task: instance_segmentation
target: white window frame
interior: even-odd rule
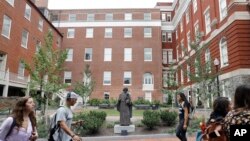
[[[193,0],[192,4],[193,6],[193,13],[197,13],[196,12],[198,8],[197,5],[198,7],[197,2],[197,0]]]
[[[109,13],[105,14],[105,20],[108,21],[113,21],[113,13]]]
[[[129,86],[127,85],[132,85],[132,72],[130,71],[125,71],[124,74],[123,81],[123,85]],[[130,83],[126,83],[127,79],[129,82]]]
[[[172,33],[168,33],[167,36],[167,40],[168,42],[172,42]]]
[[[181,42],[181,56],[184,57],[185,55],[185,50],[184,43],[184,39],[182,39]]]
[[[132,60],[132,48],[124,48],[124,61],[127,62],[131,62]]]
[[[187,34],[187,41],[188,49],[188,53],[191,49],[191,44],[190,46],[191,42],[191,38],[190,31],[188,31]]]
[[[199,21],[197,20],[194,25],[195,32],[194,30],[195,34],[195,38],[196,42],[198,41],[199,31],[200,33],[199,29],[200,31],[199,26]]]
[[[178,38],[178,30],[177,28],[175,34],[176,32],[176,41]],[[177,27],[178,27],[178,26],[177,25]]]
[[[183,31],[183,20],[181,18],[180,23],[180,30],[182,34]]]
[[[166,22],[171,22],[171,14],[172,13],[168,12],[166,14]]]
[[[227,15],[227,1],[225,0],[219,0],[219,7],[220,17],[220,21],[222,21]]]
[[[65,61],[69,62],[72,61],[73,61],[73,49],[71,48],[69,49],[68,50],[67,57]]]
[[[144,48],[144,60],[145,62],[150,61],[152,61],[152,48]]]
[[[32,10],[30,5],[28,4],[26,4],[25,9],[24,17],[28,20],[30,21],[31,17],[31,10]]]
[[[166,21],[166,13],[161,13],[161,19],[162,21]]]
[[[191,72],[190,65],[187,65],[187,82],[191,81],[190,80],[190,76]]]
[[[72,81],[72,72],[70,71],[64,71],[64,84],[66,84],[71,85]],[[70,83],[66,83],[66,80],[70,80]]]
[[[167,33],[166,32],[162,32],[162,42],[167,42]]]
[[[77,20],[77,15],[75,14],[69,14],[68,17],[68,21],[73,22]]]
[[[124,20],[129,21],[127,20],[132,20],[132,13],[125,13],[124,18]]]
[[[228,54],[228,50],[227,41],[225,37],[221,37],[223,38],[220,40],[220,46],[219,44],[220,50],[220,61],[221,67],[224,67],[229,65]]]
[[[205,62],[206,66],[205,66],[209,73],[211,72],[211,55],[210,50],[208,47],[205,51]]]
[[[41,41],[38,40],[36,43],[36,53],[38,53],[38,52],[42,46]]]
[[[111,71],[104,71],[103,76],[103,85],[111,85],[111,79],[112,75]]]
[[[94,29],[92,28],[86,28],[86,38],[93,38],[94,34],[93,36],[94,32]]]
[[[93,51],[93,49],[91,48],[85,48],[84,61],[92,61]]]
[[[104,48],[104,61],[108,62],[106,61],[112,61],[112,48]]]
[[[180,71],[181,75],[181,84],[184,84],[184,76],[182,68]]]
[[[42,33],[43,29],[43,19],[41,18],[39,18],[38,24],[38,28]]]
[[[110,92],[104,92],[104,96],[103,94],[105,100],[109,100],[110,98]]]
[[[13,8],[14,6],[14,1],[16,0],[6,0],[7,4],[8,2]]]
[[[67,38],[74,38],[75,36],[75,29],[73,28],[68,28],[67,31]]]
[[[105,38],[112,38],[112,28],[105,28]]]
[[[23,63],[21,62],[19,62],[18,71],[18,77],[24,77],[25,67]]]
[[[206,35],[211,31],[211,27],[210,26],[211,22],[210,15],[210,7],[209,7],[204,11],[205,25]]]
[[[95,21],[95,14],[91,13],[90,13],[88,14],[87,15],[87,21],[90,22]]]
[[[143,84],[154,84],[154,78],[152,73],[144,73],[143,78]]]
[[[146,21],[150,21],[151,19],[151,13],[144,13],[144,20]]]
[[[146,27],[145,29],[144,27],[144,38],[152,38],[152,28],[150,28]]]
[[[1,31],[2,36],[6,37],[6,38],[10,39],[11,27],[12,22],[11,18],[5,15],[4,14],[3,18],[2,33]]]
[[[187,9],[186,14],[186,24],[188,24],[190,20],[190,16],[189,9]]]
[[[21,44],[22,47],[27,48],[28,44],[28,42],[29,32],[27,30],[23,29],[22,33]],[[25,37],[23,36],[25,33]]]
[[[132,28],[124,28],[124,38],[132,38],[132,33],[133,35],[132,31],[133,33]]]

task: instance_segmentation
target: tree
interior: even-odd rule
[[[84,78],[83,82],[76,82],[74,86],[73,91],[77,93],[81,96],[82,96],[83,100],[83,103],[85,103],[87,99],[91,94],[94,88],[95,83],[92,79],[92,73],[90,69],[90,65],[88,64],[86,64],[85,66],[84,73],[83,71]]]
[[[24,59],[22,59],[22,63],[24,64],[26,70],[30,73],[31,77],[31,81],[29,82],[29,86],[31,91],[39,103],[40,108],[42,103],[44,104],[44,108],[42,109],[42,113],[45,114],[47,107],[46,105],[48,104],[48,99],[52,97],[52,94],[56,92],[60,89],[64,88],[64,85],[62,79],[61,74],[64,69],[63,70],[63,65],[67,56],[67,50],[57,49],[53,48],[53,34],[50,30],[45,37],[45,43],[43,46],[39,47],[38,52],[35,53],[32,59],[32,60],[31,64],[27,63]],[[40,94],[36,92],[39,90]]]

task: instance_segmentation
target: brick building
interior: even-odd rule
[[[27,71],[25,71],[24,66],[21,62],[21,59],[23,59],[30,63],[33,55],[35,54],[37,48],[44,43],[44,37],[49,30],[53,31],[54,39],[54,47],[60,47],[60,42],[57,42],[62,39],[62,35],[40,11],[34,4],[31,0],[0,0],[0,25],[1,29],[0,42],[0,96],[22,96],[26,94],[22,89],[27,89],[27,83],[29,80],[29,75]]]

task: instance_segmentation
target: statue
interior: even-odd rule
[[[117,109],[120,113],[120,125],[123,126],[129,126],[130,124],[130,119],[132,116],[132,104],[130,94],[128,92],[128,88],[124,88],[122,93],[119,96],[118,102],[117,105]]]

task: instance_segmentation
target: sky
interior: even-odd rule
[[[49,9],[98,9],[115,8],[153,8],[156,4],[156,2],[171,2],[174,0],[49,0],[49,6],[48,4]]]

